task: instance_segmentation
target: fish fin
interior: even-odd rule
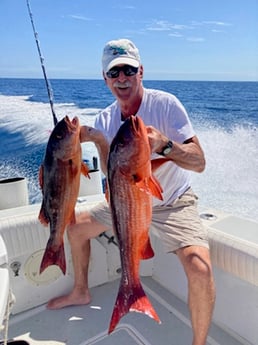
[[[163,193],[163,191],[158,180],[152,175],[148,180],[148,184],[151,191],[151,194],[155,197],[161,200],[163,200],[162,191]]]
[[[158,181],[153,175],[151,176],[146,180],[147,179],[143,179],[136,175],[133,176],[133,177],[135,185],[141,190],[147,192],[145,193],[150,193],[157,198],[163,201],[162,192],[163,191]]]
[[[152,258],[155,254],[151,245],[150,239],[149,236],[145,246],[142,251],[141,255],[141,259],[144,260]]]
[[[44,202],[42,202],[40,211],[38,217],[38,218],[42,225],[47,226],[49,222],[49,220],[46,214],[44,206]],[[41,165],[39,171],[39,176],[38,174],[39,180],[39,184],[41,189],[43,189],[44,177],[44,170],[43,165]]]
[[[64,275],[65,275],[66,271],[66,264],[64,246],[63,241],[60,246],[57,246],[53,245],[53,243],[52,239],[49,239],[42,259],[40,267],[40,275],[48,266],[55,265],[59,266]]]
[[[171,161],[171,159],[163,158],[159,158],[151,160],[151,168],[152,172],[154,172],[163,164],[169,161]]]
[[[150,192],[148,186],[147,182],[146,184],[146,179],[142,179],[142,178],[137,179],[136,175],[132,178],[134,178],[134,182],[137,187],[143,191],[147,192],[148,193]]]
[[[108,184],[106,184],[105,193],[105,197],[108,204],[110,201],[110,196],[109,191]]]
[[[151,303],[145,293],[140,282],[133,286],[129,286],[122,283],[122,280],[120,286],[115,305],[113,311],[109,327],[108,334],[110,334],[115,328],[123,316],[132,311],[144,313],[155,320],[159,323],[161,322]]]
[[[90,179],[89,170],[88,166],[83,162],[81,164],[81,172],[82,174]]]
[[[74,225],[72,224],[76,224],[76,221],[75,210],[74,210],[71,216],[70,223],[70,224]]]
[[[41,165],[39,169],[39,174],[38,176],[40,188],[43,189],[44,174],[43,165]]]
[[[47,226],[49,224],[49,220],[45,212],[45,209],[42,202],[41,208],[39,213],[38,218],[40,222],[43,226]]]

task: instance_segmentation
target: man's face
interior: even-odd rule
[[[143,67],[136,68],[128,65],[119,65],[114,67],[106,73],[103,73],[106,83],[115,97],[121,102],[126,101],[133,101],[134,97],[138,95],[142,81],[143,71]]]

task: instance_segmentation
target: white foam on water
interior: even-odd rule
[[[230,131],[219,128],[205,128],[198,131],[198,136],[205,153],[206,159],[206,170],[201,174],[192,173],[193,186],[199,197],[199,201],[200,205],[219,209],[241,216],[258,220],[258,161],[257,157],[258,147],[258,130],[251,126],[246,126],[241,125],[233,127]]]
[[[40,144],[48,140],[50,133],[54,126],[50,107],[49,103],[33,102],[28,101],[29,96],[8,96],[0,95],[0,115],[1,119],[0,124],[0,128],[4,128],[11,133],[22,133],[25,139],[27,145]],[[60,120],[67,115],[71,118],[78,116],[82,124],[92,126],[94,122],[94,116],[98,111],[98,109],[81,109],[70,103],[60,103],[55,105],[55,110],[58,120]]]
[[[200,206],[223,210],[241,216],[258,220],[258,160],[257,156],[258,148],[258,130],[252,125],[239,125],[228,130],[212,126],[208,123],[202,123],[195,126],[206,157],[206,169],[202,174],[192,173],[193,187],[199,197]],[[23,145],[31,147],[38,144],[47,143],[53,124],[52,114],[48,103],[32,102],[28,100],[29,96],[8,96],[0,95],[0,131],[4,130],[1,140],[0,155],[9,150],[5,143],[12,144],[11,148],[12,152],[17,150],[18,154],[24,149]],[[80,109],[74,103],[55,104],[55,111],[59,120],[67,115],[71,118],[78,116],[82,125],[92,126],[96,115],[99,110],[94,108]],[[93,143],[82,143],[83,157],[92,157],[97,152]],[[13,169],[19,170],[19,167],[10,167],[3,163],[0,167],[0,176],[14,175]],[[31,180],[30,190],[32,194],[31,200],[37,201],[39,193],[37,181]],[[13,133],[23,139],[23,143],[19,140],[15,141]],[[22,173],[29,173],[29,166]]]

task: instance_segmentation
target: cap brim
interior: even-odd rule
[[[124,64],[125,65],[129,65],[134,67],[138,67],[140,66],[140,62],[137,60],[132,58],[126,57],[121,57],[120,55],[120,57],[113,60],[107,65],[105,72],[109,71],[112,68],[118,65]]]

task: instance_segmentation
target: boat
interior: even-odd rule
[[[181,265],[176,255],[165,253],[159,236],[151,229],[151,239],[155,254],[154,258],[142,262],[140,270],[142,283],[145,291],[162,321],[160,325],[144,314],[131,312],[123,317],[114,331],[108,335],[108,328],[119,285],[121,270],[118,246],[111,229],[92,241],[92,250],[90,263],[89,282],[93,299],[90,305],[72,306],[57,310],[47,310],[46,303],[49,299],[67,293],[73,286],[73,271],[69,243],[65,236],[65,247],[67,266],[67,272],[64,276],[58,266],[50,266],[39,276],[39,266],[49,235],[49,230],[38,222],[39,204],[27,204],[27,198],[22,198],[23,205],[9,205],[0,211],[0,308],[1,344],[36,345],[94,345],[138,344],[143,345],[190,345],[192,337],[191,325],[187,305],[187,282]],[[200,208],[200,215],[205,226],[208,230],[217,294],[214,314],[207,342],[210,345],[258,345],[258,222],[209,208]],[[76,206],[76,213],[91,208],[105,197],[95,180],[90,188],[86,188],[88,192],[80,192]],[[19,189],[15,186],[15,201]],[[4,198],[8,196],[11,191],[5,193]]]

